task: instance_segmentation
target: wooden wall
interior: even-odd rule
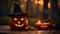
[[[0,0],[0,25],[7,24],[8,24],[8,16],[6,15],[11,14],[13,13],[13,7],[14,3],[13,5],[14,0]]]

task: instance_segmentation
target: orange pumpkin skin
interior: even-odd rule
[[[26,16],[23,15],[18,15],[18,16],[12,16],[9,18],[9,25],[12,30],[24,30],[28,26],[28,21],[27,19]],[[17,18],[17,20],[14,20],[15,18]],[[16,26],[15,24],[19,25],[19,26]],[[23,24],[23,26],[20,27],[20,25],[22,25]],[[20,24],[18,24],[18,20]],[[23,19],[22,18],[23,18]],[[22,20],[21,20],[22,19]]]

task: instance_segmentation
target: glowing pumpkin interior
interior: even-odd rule
[[[26,17],[27,16],[19,15],[17,16],[11,16],[9,19],[9,25],[11,29],[16,30],[20,30],[25,29],[28,25],[28,21]]]

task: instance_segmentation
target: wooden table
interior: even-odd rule
[[[4,26],[0,25],[0,34],[60,34],[60,31],[54,30],[43,30],[31,31],[14,31],[10,30],[9,26]]]

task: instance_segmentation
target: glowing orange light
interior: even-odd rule
[[[40,19],[36,24],[41,24],[41,23]]]
[[[46,26],[42,25],[41,28],[47,28],[49,26],[44,25]]]
[[[24,18],[21,18],[21,20],[24,20]]]
[[[41,0],[37,2],[39,3],[37,4],[43,5],[45,3],[43,2],[45,1]]]
[[[39,1],[35,0],[34,3],[37,4],[38,2]]]
[[[14,20],[17,20],[17,18],[14,18]]]
[[[37,1],[39,0],[35,0],[34,3],[37,4],[43,5],[44,1],[42,0]]]
[[[20,26],[20,22],[19,20],[17,25],[16,23],[15,26],[20,27],[21,27],[25,24],[21,24]]]
[[[21,6],[21,8],[24,8],[25,7],[23,3]]]
[[[26,24],[28,24],[28,20],[26,18]]]
[[[36,23],[36,27],[40,28],[40,27],[44,29],[47,28],[49,28],[47,27],[51,24],[47,22],[48,23],[42,23],[40,20]]]
[[[26,18],[26,24],[28,24],[28,20]],[[21,20],[24,20],[24,18],[21,18]]]
[[[15,24],[15,26],[20,27],[21,27],[25,24],[19,25]]]
[[[20,21],[18,21],[18,24],[20,24]]]
[[[51,7],[51,3],[49,1],[48,6],[49,9]]]

